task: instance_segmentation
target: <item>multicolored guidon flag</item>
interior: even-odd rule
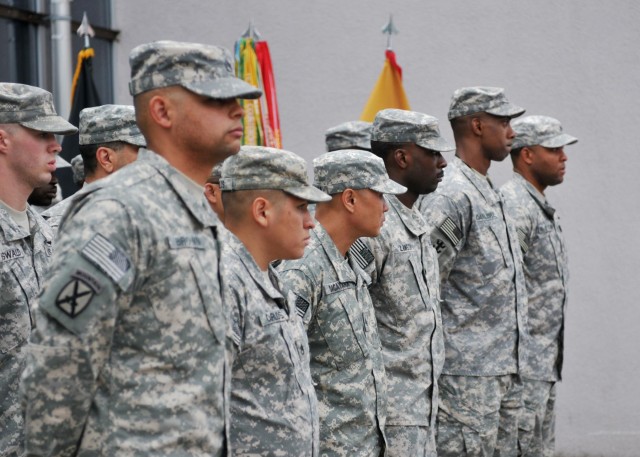
[[[242,145],[251,145],[281,148],[282,144],[275,82],[269,49],[267,42],[262,40],[256,41],[252,38],[241,38],[235,44],[236,73],[238,77],[262,90],[264,95],[260,99],[250,100],[239,100],[245,111],[243,120],[244,128]]]
[[[383,109],[392,108],[407,110],[411,110],[402,83],[402,69],[397,63],[394,51],[387,49],[385,64],[376,84],[362,113],[360,119],[364,121],[373,122],[377,112]]]

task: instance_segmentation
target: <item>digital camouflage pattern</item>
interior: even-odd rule
[[[442,182],[436,191],[419,200],[419,209],[432,227],[431,240],[438,254],[441,283],[442,311],[445,339],[446,360],[443,373],[454,375],[492,376],[516,373],[525,365],[525,354],[522,346],[528,337],[526,331],[526,291],[515,224],[504,211],[501,198],[488,179],[469,167],[457,157],[453,157]]]
[[[478,454],[471,452],[465,455],[492,455],[494,446],[499,455],[512,455],[509,450],[517,441],[517,416],[514,412],[520,399],[512,387],[501,388],[496,395],[492,389],[465,390],[483,381],[489,382],[498,377],[514,377],[525,364],[526,330],[526,291],[515,224],[505,212],[502,201],[488,178],[469,167],[455,156],[438,190],[422,198],[418,206],[432,228],[431,239],[438,254],[441,281],[442,315],[445,343],[445,364],[442,373],[459,379],[445,388],[441,376],[437,442],[439,455],[460,457],[459,447],[464,446],[466,441],[479,440],[489,453]],[[467,428],[479,411],[487,417],[500,419],[500,430],[510,432],[499,440],[497,422],[490,419],[486,428]],[[461,404],[468,407],[456,410]],[[443,448],[453,449],[449,454]]]
[[[344,149],[356,149],[371,150],[371,131],[372,123],[364,121],[349,121],[328,129],[325,134],[325,138],[327,151],[332,151]]]
[[[268,280],[266,272],[262,272],[241,241],[228,231],[222,249],[223,273],[226,299],[231,315],[232,358],[230,443],[234,456],[270,456],[305,457],[318,456],[319,433],[317,402],[309,367],[309,349],[303,323],[296,311],[295,302],[288,303],[278,289],[277,284]]]
[[[0,83],[0,124],[9,124],[16,123],[34,130],[65,135],[76,133],[77,128],[58,115],[53,104],[53,97],[51,93],[38,87],[15,83]]]
[[[318,189],[309,185],[305,160],[295,154],[284,150],[260,146],[242,146],[239,153],[226,159],[223,163],[221,172],[220,187],[223,192],[242,190],[268,189],[281,190],[298,198],[312,202],[329,201],[331,197]]]
[[[127,105],[112,105],[108,104],[102,106],[86,108],[80,112],[79,129],[79,145],[101,144],[118,141],[124,142],[135,146],[146,147],[146,142],[136,123],[135,110],[133,106]]]
[[[215,234],[218,221],[204,198],[202,188],[194,184],[152,151],[141,150],[137,161],[113,175],[96,182],[74,200],[61,225],[49,275],[38,301],[37,328],[31,337],[30,354],[21,389],[26,407],[26,454],[44,455],[113,456],[183,455],[194,456],[222,456],[225,443],[225,419],[228,409],[228,372],[226,346],[227,311],[223,306],[218,278],[219,250]]]
[[[84,167],[84,162],[82,156],[79,154],[71,159],[71,164],[73,176],[74,183],[83,183],[85,178]]]
[[[302,259],[282,262],[278,267],[284,288],[294,294],[298,314],[303,318],[309,340],[311,373],[319,404],[320,428],[320,455],[332,457],[378,457],[385,447],[384,429],[386,420],[386,382],[380,342],[373,308],[367,288],[368,284],[365,274],[350,255],[346,258],[342,256],[326,230],[319,223],[310,231],[311,241]]]
[[[375,117],[372,129],[372,140],[375,141],[391,143],[413,143],[419,146],[430,150],[442,152],[456,149],[441,136],[438,125],[438,119],[432,116],[417,112],[397,109],[386,109],[378,112]]]
[[[518,436],[519,456],[526,457],[555,457],[555,424],[556,382],[539,381],[527,379],[523,381],[523,405],[519,412],[519,427]]]
[[[516,135],[512,143],[512,149],[521,148],[525,146],[531,146],[540,145],[546,148],[557,148],[576,143],[578,139],[563,132],[562,124],[556,119],[546,116],[534,115],[536,116],[528,116],[515,120],[511,125]]]
[[[457,90],[453,93],[448,114],[449,120],[468,115],[483,112],[493,115],[513,118],[522,115],[526,110],[509,102],[504,93],[504,89],[493,87],[466,87]]]
[[[517,375],[488,376],[460,376],[442,375],[439,381],[441,397],[438,415],[437,446],[439,457],[518,457],[518,423],[522,400],[522,386],[518,381]]]
[[[524,378],[551,382],[560,380],[563,360],[564,327],[568,288],[569,272],[566,246],[558,214],[543,195],[530,183],[518,173],[514,173],[514,177],[502,186],[501,192],[509,212],[516,225],[523,258],[524,275],[528,297],[528,333],[531,338],[525,339],[528,356],[520,371]]]
[[[136,95],[154,89],[177,85],[197,94],[216,99],[227,99],[231,98],[254,99],[261,96],[262,92],[255,87],[236,77],[234,71],[234,63],[231,53],[225,48],[212,45],[171,41],[157,41],[137,46],[131,52],[129,58],[131,70],[131,80],[129,84],[130,95]]]
[[[440,307],[438,260],[429,238],[429,230],[422,216],[417,210],[408,208],[394,196],[385,196],[389,207],[380,235],[374,238],[361,238],[350,248],[350,253],[372,277],[372,283],[369,289],[376,316],[387,378],[387,391],[388,403],[386,432],[389,445],[388,456],[436,456],[435,431],[438,403],[438,392],[437,381],[444,363],[444,345]]]
[[[56,236],[62,219],[64,214],[69,207],[76,194],[75,194],[46,209],[41,215],[45,220],[50,228],[55,237]]]
[[[313,160],[314,176],[314,186],[331,195],[342,192],[348,188],[356,190],[361,189],[370,189],[381,193],[400,194],[407,192],[405,188],[388,177],[383,160],[369,152],[358,150],[339,150],[325,153]]]
[[[46,223],[33,209],[27,206],[27,214],[31,228],[30,234],[17,224],[4,208],[0,207],[0,393],[0,453],[4,456],[22,456],[23,434],[23,420],[19,394],[20,377],[24,369],[28,339],[32,328],[33,314],[36,307],[36,298],[41,287],[52,252],[53,235]]]

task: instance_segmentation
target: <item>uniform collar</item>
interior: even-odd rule
[[[500,202],[499,196],[492,185],[488,177],[484,176],[464,163],[458,156],[454,156],[451,166],[460,170],[463,175],[472,183],[489,204],[494,205]]]
[[[416,209],[416,204],[411,209],[406,206],[394,195],[387,194],[385,197],[388,203],[390,210],[395,212],[409,232],[418,237],[427,232],[427,226],[426,222],[420,213]]]
[[[15,222],[14,220],[4,208],[0,207],[0,229],[4,234],[4,239],[9,242],[27,238],[31,236],[31,234]],[[53,233],[42,217],[29,206],[31,205],[27,205],[27,213],[32,233],[36,227],[40,227],[42,233],[46,241],[51,242],[53,239]]]
[[[319,221],[316,225],[312,232],[317,238],[332,265],[335,272],[340,282],[354,282],[355,280],[353,271],[349,264],[349,260],[342,255],[328,233]]]
[[[540,192],[528,181],[520,174],[516,171],[514,171],[514,177],[515,181],[525,188],[536,202],[541,208],[549,217],[553,218],[556,210],[549,204],[545,196]]]

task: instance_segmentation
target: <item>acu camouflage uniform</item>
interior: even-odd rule
[[[385,373],[373,307],[367,288],[369,280],[351,256],[343,257],[325,229],[318,223],[311,232],[311,242],[301,260],[283,261],[279,268],[283,284],[296,295],[297,312],[303,318],[307,331],[311,356],[311,373],[318,397],[320,421],[320,455],[342,457],[371,457],[380,455],[384,447],[384,431],[386,411]]]
[[[375,310],[387,378],[388,407],[387,414],[387,434],[400,427],[418,427],[425,431],[419,434],[425,447],[407,449],[405,455],[420,456],[435,456],[435,429],[438,406],[438,389],[437,384],[444,362],[444,345],[439,298],[439,278],[437,256],[430,242],[427,224],[417,209],[409,209],[394,196],[385,196],[389,207],[380,235],[375,238],[361,238],[352,247],[349,253],[366,265],[364,270],[372,274],[372,284],[369,289]],[[408,445],[415,446],[419,444],[409,439]]]
[[[184,455],[223,455],[225,410],[224,387],[227,370],[225,347],[226,310],[222,306],[219,287],[216,230],[217,219],[196,187],[154,152],[142,150],[138,161],[114,175],[101,180],[75,199],[61,225],[51,272],[39,301],[38,327],[31,339],[31,357],[21,386],[26,400],[26,449],[28,455],[153,455],[177,453]]]
[[[233,351],[230,410],[231,414],[230,441],[234,456],[267,456],[284,455],[294,457],[318,456],[318,419],[317,402],[309,369],[309,350],[304,327],[293,303],[288,303],[277,288],[259,268],[241,241],[229,232],[224,244],[222,257],[225,267],[223,274],[226,299],[231,312]]]
[[[528,331],[530,338],[526,340],[528,357],[521,371],[524,403],[519,425],[519,442],[521,455],[553,457],[555,444],[555,412],[556,382],[561,380],[563,357],[565,315],[567,303],[569,272],[566,246],[558,214],[543,195],[517,171],[511,180],[502,186],[501,191],[508,210],[516,223],[523,259],[523,265],[528,295]],[[559,121],[546,116],[528,116],[513,123],[517,135],[513,147],[540,145],[551,148],[560,147],[577,142],[577,138],[563,133]]]
[[[4,208],[0,207],[0,402],[0,454],[4,456],[22,455],[23,431],[23,417],[19,394],[20,379],[25,364],[28,338],[31,332],[36,301],[52,251],[53,234],[42,217],[28,206],[27,213],[31,229],[30,233],[16,223]]]
[[[526,318],[526,291],[515,224],[504,211],[502,200],[489,179],[468,166],[456,156],[449,164],[443,181],[435,192],[419,199],[419,208],[432,228],[431,239],[438,254],[441,283],[442,309],[445,343],[445,363],[440,381],[440,408],[438,414],[438,454],[444,456],[487,456],[498,455],[514,455],[517,451],[517,414],[521,401],[521,392],[516,375],[525,362]],[[498,116],[518,116],[524,110],[509,103],[500,88],[467,88],[455,91],[448,119],[483,111]]]

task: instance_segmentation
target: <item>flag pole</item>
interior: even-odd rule
[[[390,13],[388,22],[383,26],[382,31],[383,34],[387,34],[387,50],[392,50],[392,36],[398,34],[399,32],[395,26],[393,22],[393,15]]]
[[[90,48],[90,38],[94,37],[95,33],[88,20],[86,10],[83,14],[83,18],[80,26],[77,30],[77,35],[84,38],[84,49]]]
[[[71,31],[70,24],[71,20],[70,5],[70,0],[51,0],[51,31],[52,53],[53,79],[53,93],[56,106],[59,114],[63,117],[67,118],[71,110],[71,90],[72,70],[73,66],[72,61]]]

